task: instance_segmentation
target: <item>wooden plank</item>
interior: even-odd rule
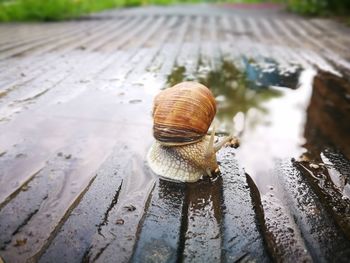
[[[254,182],[249,175],[247,177],[247,181],[249,186],[252,191],[252,196],[254,205],[265,241],[270,255],[275,262],[292,262],[296,261],[313,262],[312,258],[309,251],[306,246],[299,229],[289,211],[288,207],[283,200],[273,192],[273,189],[269,192],[261,196]]]
[[[56,45],[56,43],[50,45],[46,45],[35,52],[36,57],[24,57],[15,63],[11,63],[12,67],[8,68],[1,73],[2,78],[8,75],[14,75],[14,73],[20,69],[26,78],[19,80],[17,84],[22,82],[28,81],[28,76],[31,79],[35,78],[39,75],[34,73],[38,72],[42,72],[42,70],[39,71],[39,69],[47,67],[57,59],[60,59],[60,57],[65,56],[67,52],[77,49],[88,51],[89,46],[88,44],[103,40],[103,36],[107,34],[112,34],[116,32],[115,27],[119,28],[124,25],[128,22],[128,20],[118,19],[116,22],[112,23],[108,21],[104,23],[98,23],[91,25],[84,30],[77,31],[79,32],[74,35],[73,41],[68,44],[63,45],[65,46]],[[49,56],[46,53],[47,59],[44,54],[49,50],[51,50],[56,47],[60,47],[56,52],[52,52]],[[67,41],[64,38],[62,41],[63,42]],[[33,53],[29,54],[33,56]],[[17,85],[15,83],[11,85]],[[5,84],[1,84],[2,87]],[[110,30],[113,32],[108,32]]]
[[[303,175],[307,178],[308,182],[316,193],[318,197],[325,204],[327,211],[331,214],[338,225],[342,230],[349,240],[350,237],[350,200],[347,198],[343,198],[343,196],[340,192],[337,187],[332,181],[330,177],[329,172],[326,167],[321,167],[318,169],[313,168],[313,166],[306,162],[299,162],[295,164],[302,171]]]
[[[295,165],[290,162],[285,161],[280,164],[277,172],[278,176],[282,183],[285,190],[286,199],[293,217],[301,230],[302,235],[311,254],[314,260],[318,262],[323,262],[336,261],[350,257],[349,245],[350,245],[349,241],[344,234],[340,231],[332,217],[328,213],[311,187],[300,171],[297,170]]]
[[[130,262],[178,262],[180,258],[179,254],[181,245],[182,219],[182,214],[188,207],[185,200],[185,193],[186,185],[158,179],[154,189],[150,197],[149,205],[140,226],[140,231],[138,235],[138,240],[132,257]]]
[[[75,26],[70,29],[72,30],[67,30],[67,29],[61,32],[61,34],[52,34],[52,32],[49,36],[42,38],[36,39],[27,43],[23,45],[15,46],[17,45],[11,46],[9,50],[3,50],[0,54],[0,60],[8,58],[12,56],[15,56],[36,48],[39,48],[46,45],[50,43],[54,43],[63,37],[64,39],[68,36],[73,35],[81,31],[83,29],[76,26]],[[83,24],[82,23],[83,28],[87,26]]]
[[[81,262],[88,250],[94,235],[98,232],[100,227],[108,222],[109,218],[109,212],[118,201],[118,199],[123,181],[123,173],[128,164],[124,164],[120,162],[121,156],[125,154],[123,147],[118,147],[99,168],[96,173],[96,178],[89,188],[89,190],[80,201],[78,206],[73,211],[68,219],[61,228],[45,252],[40,258],[39,262]]]
[[[261,262],[270,262],[269,257],[263,243],[263,238],[260,233],[258,226],[251,195],[256,194],[257,189],[248,186],[246,176],[239,166],[235,158],[235,150],[231,148],[224,148],[219,152],[218,157],[222,179],[222,204],[223,208],[222,215],[222,262],[252,261]]]
[[[212,180],[208,178],[193,184],[189,184],[186,189],[186,196],[187,210],[184,215],[186,218],[183,228],[183,248],[181,260],[184,262],[218,262],[221,258],[221,233],[220,229],[222,214],[221,207],[222,181],[220,177]]]
[[[18,79],[18,78],[8,83],[1,85],[2,93],[6,93],[6,97],[11,91],[18,91],[16,90],[25,84],[29,85],[28,84],[32,81],[36,81],[43,78],[50,79],[54,76],[58,74],[62,73],[62,69],[58,66],[60,61],[65,61],[65,56],[73,51],[77,47],[86,45],[82,53],[86,55],[86,52],[93,51],[97,46],[98,48],[97,42],[100,46],[104,43],[107,44],[111,37],[117,36],[130,29],[133,23],[126,23],[129,21],[122,21],[121,20],[122,24],[118,23],[109,23],[109,26],[104,26],[104,30],[100,30],[97,34],[92,34],[91,37],[85,37],[80,41],[76,41],[69,45],[64,47],[64,49],[54,53],[54,55],[44,56],[39,56],[39,58],[34,61],[27,61],[31,64],[27,71],[23,71],[24,77]],[[79,67],[81,63],[87,64],[90,62],[86,59],[90,57],[89,54],[82,60],[81,59],[75,63],[75,67]],[[56,68],[55,66],[53,69],[51,64],[54,60]],[[115,26],[120,26],[116,31],[114,28]],[[13,74],[13,70],[9,70],[9,74]],[[93,44],[85,45],[89,42],[93,43]],[[78,38],[80,34],[76,34]],[[124,30],[123,24],[126,28]],[[19,70],[16,67],[15,70]],[[70,72],[66,70],[65,72]]]
[[[220,261],[229,262],[240,260],[259,260],[259,262],[270,262],[263,245],[263,240],[257,228],[255,215],[249,189],[244,174],[240,172],[234,157],[234,148],[224,148],[217,157],[220,163],[221,176],[213,179],[207,179],[191,184],[176,183],[159,180],[150,199],[150,204],[147,209],[140,227],[140,231],[132,260],[134,262],[158,261],[163,262],[216,262]]]
[[[133,154],[128,165],[127,169],[123,171],[124,179],[123,186],[121,190],[119,202],[109,212],[109,218],[114,219],[101,226],[98,233],[94,237],[90,245],[89,249],[85,255],[84,259],[88,261],[105,262],[109,262],[113,261],[117,258],[119,262],[129,262],[132,255],[137,236],[140,221],[142,218],[146,204],[149,198],[150,193],[154,187],[155,179],[150,171],[144,167],[144,161],[143,156]],[[122,219],[122,224],[119,223]]]

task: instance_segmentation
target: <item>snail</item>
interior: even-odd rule
[[[192,82],[183,82],[162,91],[155,97],[152,115],[153,117],[153,135],[156,140],[151,147],[147,155],[147,160],[150,167],[153,172],[161,176],[170,180],[185,182],[196,182],[204,175],[212,176],[212,173],[219,170],[216,158],[216,152],[221,149],[224,144],[233,138],[228,136],[214,145],[215,126],[210,135],[206,135],[216,113],[216,104],[214,96],[209,89],[200,83]]]

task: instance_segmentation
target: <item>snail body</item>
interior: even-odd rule
[[[216,152],[232,137],[229,137],[214,145],[215,128],[209,137],[207,132],[216,113],[216,106],[215,99],[211,92],[208,88],[201,84],[193,82],[184,82],[178,84],[159,93],[154,102],[153,113],[154,124],[153,127],[153,134],[156,139],[148,153],[147,158],[150,168],[157,174],[168,179],[185,182],[193,182],[197,181],[205,174],[211,176],[213,172],[218,171],[218,165],[216,159]]]

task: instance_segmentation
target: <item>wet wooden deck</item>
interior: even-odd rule
[[[241,164],[235,159],[235,148],[225,148],[219,157],[222,175],[213,181],[205,180],[197,184],[184,185],[161,181],[150,172],[145,164],[145,155],[153,139],[151,133],[152,122],[150,114],[153,96],[167,84],[174,67],[184,67],[188,75],[196,74],[199,68],[219,69],[222,61],[235,61],[242,56],[257,59],[266,56],[286,68],[296,64],[338,76],[350,72],[350,30],[330,20],[300,18],[274,10],[238,10],[227,7],[199,7],[139,8],[105,12],[80,20],[56,23],[0,24],[0,256],[7,262],[76,262],[87,261],[110,262],[226,262],[269,261],[350,262],[350,202],[325,176],[330,173],[337,173],[346,181],[350,176],[348,148],[340,148],[341,152],[324,152],[321,159],[328,165],[316,167],[307,162],[292,162],[290,158],[277,163],[273,173],[278,183],[279,191],[272,187],[266,192],[260,193],[251,177],[243,172]],[[342,133],[333,132],[325,135],[337,142],[340,133],[346,139],[350,131],[345,123]],[[345,85],[335,103],[345,98],[349,101],[350,86]],[[316,94],[313,99],[316,109],[330,106],[320,103]],[[349,113],[349,103],[345,101],[341,113]],[[326,96],[334,93],[326,88],[320,94]],[[316,116],[309,125],[319,127]],[[341,118],[344,123],[349,120],[346,114]]]

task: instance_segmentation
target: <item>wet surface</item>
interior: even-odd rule
[[[350,235],[350,199],[342,194],[343,189],[338,187],[333,183],[326,167],[313,168],[309,163],[301,162],[297,163],[297,167],[302,171],[304,176],[308,179],[310,184],[317,193],[325,205],[329,212],[333,214],[337,224],[341,227],[349,239]]]
[[[341,262],[345,262],[350,258],[349,240],[344,233],[337,226],[337,224],[333,217],[327,212],[326,208],[322,205],[323,201],[318,198],[312,187],[302,173],[298,170],[296,166],[289,162],[281,163],[277,171],[277,176],[282,183],[282,186],[285,191],[284,196],[287,201],[287,205],[290,209],[290,213],[299,227],[306,244],[313,258],[315,258],[320,262],[327,262],[335,260]]]
[[[200,65],[197,74],[187,74],[185,67],[177,67],[168,78],[169,87],[178,81],[187,80],[195,80],[207,85],[215,94],[218,105],[218,113],[215,121],[219,127],[219,133],[236,135],[240,137],[240,146],[235,154],[235,158],[247,174],[256,214],[269,254],[277,261],[301,260],[309,263],[316,259],[327,262],[337,255],[337,260],[346,262],[349,257],[349,221],[349,186],[348,182],[350,174],[348,157],[350,128],[348,92],[350,86],[346,75],[340,76],[318,70],[312,67],[307,68],[291,65],[287,69],[280,69],[278,64],[264,59],[259,61],[242,58],[232,63],[223,61],[214,72]],[[291,163],[283,167],[277,161],[298,159],[293,169]],[[236,250],[234,256],[241,255]],[[228,167],[227,163],[221,167]],[[291,202],[294,207],[290,208]]]
[[[246,176],[235,159],[236,151],[231,148],[225,148],[219,152],[218,157],[220,165],[222,180],[222,203],[221,207],[222,211],[221,231],[222,239],[222,262],[234,262],[238,261],[249,262],[253,261],[260,262],[270,262],[270,258],[264,246],[264,241],[257,223],[257,218],[255,213],[251,195],[257,189],[251,189],[248,192],[249,187],[247,181]]]
[[[205,261],[214,262],[232,262],[241,260],[245,262],[253,261],[266,262],[270,261],[263,245],[263,240],[258,230],[253,205],[244,173],[240,171],[234,158],[236,149],[232,148],[225,148],[220,153],[218,157],[221,167],[221,176],[210,178],[206,178],[196,183],[186,184],[160,180],[156,183],[143,219],[140,225],[140,230],[137,243],[133,255],[132,262],[201,262]]]
[[[131,262],[178,262],[181,256],[180,245],[183,240],[181,237],[182,228],[183,216],[183,212],[187,207],[185,200],[185,184],[179,184],[174,182],[166,181],[159,179],[156,184],[149,201],[149,206],[144,216],[144,219],[140,228],[139,239],[132,257]]]
[[[265,238],[266,244],[269,251],[273,258],[279,262],[291,262],[295,261],[312,262],[312,258],[303,240],[300,232],[292,217],[290,215],[286,206],[271,192],[261,196],[252,179],[248,176],[249,187],[253,190],[252,198],[258,219],[261,225],[261,229]]]
[[[81,262],[89,248],[97,227],[99,228],[109,222],[109,212],[117,202],[122,184],[122,178],[116,176],[109,178],[111,174],[116,174],[123,168],[115,165],[116,158],[118,158],[123,152],[123,150],[118,150],[113,156],[113,157],[106,161],[97,173],[97,177],[87,193],[82,199],[80,203],[72,213],[51,244],[49,249],[47,249],[40,259],[41,262],[52,262],[55,257],[59,261]],[[109,203],[105,201],[110,199],[113,195],[113,200]],[[118,188],[108,186],[114,185]]]
[[[216,97],[218,108],[217,118],[213,121],[217,124],[220,133],[232,134],[240,138],[241,143],[236,157],[247,173],[251,175],[258,184],[259,190],[264,193],[269,185],[273,184],[270,174],[274,167],[275,159],[298,157],[307,150],[304,147],[305,139],[303,135],[305,122],[307,114],[306,110],[311,96],[313,77],[316,73],[313,68],[303,69],[291,64],[289,68],[282,68],[275,62],[265,60],[258,62],[251,59],[243,58],[234,64],[223,61],[215,72],[200,66],[197,77],[187,76],[184,68],[177,68],[169,78],[170,85],[181,80],[196,80],[210,87]]]
[[[86,20],[47,24],[12,25],[22,33],[14,36],[12,28],[1,27],[8,39],[0,41],[0,230],[0,254],[6,261],[73,262],[130,262],[160,261],[179,262],[214,262],[289,261],[297,256],[307,261],[327,262],[332,260],[348,262],[349,257],[349,200],[350,194],[349,129],[349,64],[346,60],[349,40],[346,34],[327,22],[298,19],[273,11],[261,14],[210,7],[174,8],[143,8],[106,12],[104,19]],[[218,154],[221,176],[186,185],[163,181],[150,172],[144,158],[152,142],[152,100],[159,90],[184,80],[197,80],[209,86],[215,95],[218,105],[218,111],[215,122],[219,135],[232,134],[240,137],[239,149],[225,148]],[[321,37],[325,31],[332,32],[332,38]]]
[[[186,190],[186,201],[188,205],[186,213],[187,220],[185,221],[184,234],[184,246],[182,258],[182,262],[201,262],[205,261],[216,262],[220,260],[221,256],[221,233],[220,228],[222,216],[221,210],[222,188],[222,181],[220,177],[211,180],[208,178],[195,184],[189,184]],[[207,250],[208,246],[213,250]]]

